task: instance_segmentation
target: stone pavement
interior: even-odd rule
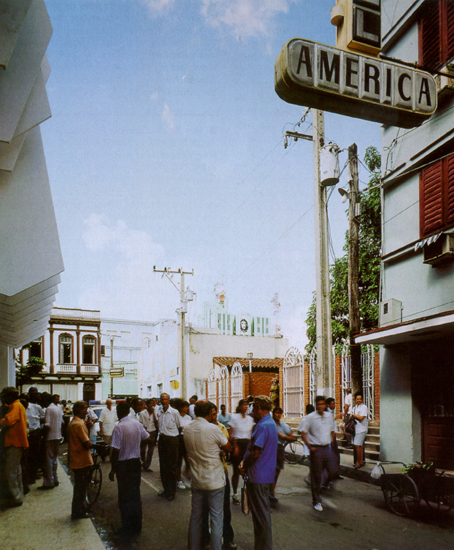
[[[71,520],[71,505],[73,489],[70,479],[60,463],[58,467],[59,486],[51,490],[43,491],[37,489],[41,486],[42,480],[38,480],[36,484],[32,485],[23,505],[19,507],[6,509],[0,512],[0,550],[45,550],[62,548],[66,550],[106,550],[94,526],[91,519]]]

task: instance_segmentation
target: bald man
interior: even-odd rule
[[[113,403],[111,399],[106,399],[106,408],[102,410],[100,417],[100,434],[103,438],[105,443],[109,445],[111,444],[112,434],[115,424],[118,420],[116,410],[112,408],[112,403]]]

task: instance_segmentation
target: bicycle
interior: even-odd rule
[[[102,477],[101,461],[109,454],[110,446],[103,444],[96,444],[92,446],[93,453],[92,451],[93,464],[88,475],[87,484],[86,498],[89,508],[91,509],[98,499],[102,485]]]
[[[304,444],[298,440],[299,436],[295,436],[295,439],[292,441],[287,441],[284,446],[284,457],[285,461],[289,464],[302,464],[305,462],[306,456],[304,452]]]

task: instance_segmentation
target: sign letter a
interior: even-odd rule
[[[304,64],[306,67],[306,75],[308,78],[312,78],[312,70],[309,47],[303,44],[301,48],[296,74],[300,74],[301,66]]]

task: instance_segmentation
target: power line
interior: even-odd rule
[[[302,220],[313,207],[313,203],[285,232],[275,241],[262,253],[252,261],[246,269],[231,282],[234,282],[242,277],[247,273],[252,266],[253,266],[279,242]]]

